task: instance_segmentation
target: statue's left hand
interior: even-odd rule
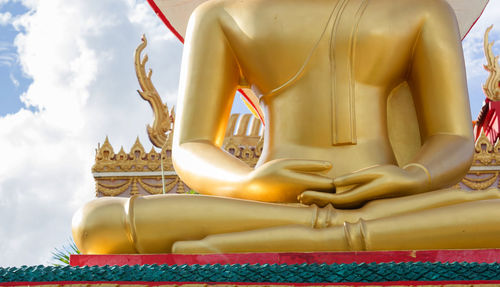
[[[428,182],[426,177],[417,169],[406,170],[394,165],[382,165],[365,169],[342,176],[338,177],[334,180],[334,184],[337,189],[342,187],[351,186],[355,187],[342,193],[329,193],[314,191],[305,191],[299,197],[300,202],[308,205],[315,204],[319,206],[324,206],[331,204],[337,208],[350,208],[359,207],[368,202],[376,199],[405,196],[426,191],[428,188]]]

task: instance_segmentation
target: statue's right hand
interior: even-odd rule
[[[245,186],[248,191],[254,193],[260,193],[261,200],[272,202],[296,202],[299,195],[306,190],[312,190],[330,192],[334,191],[333,179],[319,173],[327,171],[332,168],[331,162],[316,160],[288,159],[277,159],[268,162],[256,168],[250,173],[245,181]]]

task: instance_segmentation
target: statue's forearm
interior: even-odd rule
[[[426,140],[421,150],[414,159],[405,169],[417,172],[424,173],[430,183],[427,190],[435,190],[455,184],[466,174],[470,167],[473,156],[473,143],[472,139],[456,135],[443,134],[439,134],[430,137]]]
[[[176,145],[174,145],[173,154],[173,161],[175,168],[181,179],[189,184],[189,186],[198,192],[204,194],[244,198],[242,187],[242,183],[245,179],[252,169],[243,162],[235,158],[218,147],[206,141],[194,141]]]
[[[242,180],[252,169],[242,162],[220,149],[222,143],[234,96],[237,88],[240,75],[239,67],[225,38],[219,22],[219,9],[210,9],[205,5],[203,9],[197,9],[190,18],[190,31],[186,38],[181,74],[173,148],[172,158],[177,173],[190,187],[201,193],[233,197],[238,197]]]
[[[255,169],[250,168],[244,163],[207,141],[191,141],[174,147],[174,162],[177,171],[183,180],[198,191],[204,194],[214,195],[268,202],[296,202],[299,195],[305,190],[333,191],[333,181],[330,177],[320,174],[332,168],[331,163],[319,160],[295,159],[277,159],[267,162]]]
[[[412,162],[416,164],[407,168],[415,172],[418,169],[431,179],[427,190],[436,190],[456,183],[463,177],[470,167],[473,151],[472,128],[462,47],[460,43],[459,29],[451,9],[445,2],[435,1],[436,6],[430,10],[429,15],[421,28],[419,37],[415,43],[409,75],[408,82],[411,88],[420,127],[420,131],[423,141],[423,146]]]

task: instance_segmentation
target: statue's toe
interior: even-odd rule
[[[217,250],[210,244],[205,240],[194,240],[190,241],[178,241],[173,244],[172,249],[172,253],[177,254],[201,254],[222,253],[218,250]]]

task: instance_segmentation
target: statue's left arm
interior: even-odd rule
[[[418,119],[423,146],[406,170],[415,169],[422,169],[429,178],[430,183],[417,191],[422,192],[443,188],[454,184],[461,180],[470,168],[474,151],[472,125],[467,87],[467,82],[460,35],[453,10],[445,1],[432,1],[435,5],[428,13],[414,46],[413,57],[409,71],[408,82],[412,92]]]
[[[319,190],[332,190],[332,179],[317,173],[331,169],[331,163],[319,160],[299,159],[276,159],[254,169],[221,148],[235,92],[240,86],[242,72],[231,42],[226,35],[227,31],[235,31],[239,29],[234,23],[232,16],[228,14],[225,1],[208,1],[196,8],[190,18],[184,50],[177,113],[173,143],[172,159],[177,173],[183,181],[199,193],[204,194],[270,202],[295,202],[301,192],[308,189]]]
[[[469,170],[473,154],[473,136],[462,48],[458,29],[453,11],[445,1],[425,1],[429,6],[426,10],[418,35],[414,43],[412,57],[409,65],[407,80],[412,92],[420,128],[420,132],[423,145],[421,149],[410,163],[402,167],[391,165],[377,166],[336,178],[334,182],[336,187],[354,185],[353,189],[341,194],[328,194],[313,192],[307,192],[302,195],[302,202],[325,204],[329,202],[338,207],[355,207],[377,198],[397,197],[440,189],[457,183]]]

